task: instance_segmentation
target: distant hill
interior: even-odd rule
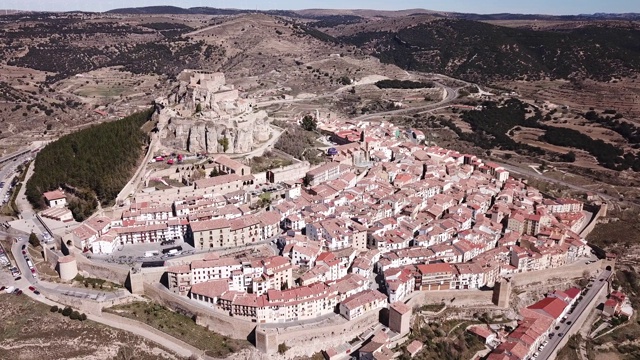
[[[182,8],[174,6],[149,6],[147,7],[123,8],[114,9],[107,11],[107,13],[124,14],[187,14],[196,14],[189,9]]]
[[[640,30],[590,25],[562,31],[540,31],[499,26],[477,21],[448,19],[439,19],[403,28],[396,31],[368,31],[366,27],[356,34],[352,32],[345,36],[331,32],[334,37],[367,50],[384,62],[395,64],[404,69],[428,72],[438,72],[473,81],[554,78],[589,77],[598,80],[608,80],[616,76],[625,76],[640,69]]]
[[[315,9],[293,10],[269,10],[235,9],[204,7],[183,8],[174,6],[148,6],[146,7],[120,8],[107,11],[107,13],[130,14],[195,14],[218,15],[230,15],[250,13],[257,13],[314,19],[335,16],[344,16],[366,18],[386,18],[401,17],[422,14],[427,14],[436,16],[460,19],[481,21],[498,20],[550,20],[573,21],[604,20],[640,20],[640,13],[604,13],[568,15],[522,14],[505,13],[487,14],[458,13],[423,9],[410,9],[390,11],[386,10],[362,9]]]
[[[287,16],[297,18],[301,16],[296,13],[297,12],[285,10],[271,10],[265,11],[261,10],[241,9],[230,9],[206,7],[201,7],[183,8],[172,6],[150,6],[146,7],[122,8],[110,10],[106,13],[127,14],[152,14],[157,15],[162,14],[185,15],[193,14],[194,15],[235,15],[253,13],[258,13],[281,16]]]
[[[610,13],[585,14],[575,15],[555,15],[533,14],[516,14],[508,13],[486,14],[451,13],[450,17],[460,19],[481,21],[498,20],[543,20],[566,21],[581,21],[604,20],[627,20],[631,21],[640,19],[640,14],[636,13],[608,14]]]

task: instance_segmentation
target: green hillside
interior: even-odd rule
[[[141,128],[143,124],[149,120],[152,110],[133,114],[117,121],[104,123],[64,136],[42,149],[36,158],[33,176],[28,181],[26,187],[27,198],[34,207],[39,208],[44,207],[43,193],[60,187],[73,189],[76,195],[70,207],[77,220],[89,215],[97,205],[96,198],[103,204],[111,203],[131,177],[141,158],[148,138]]]

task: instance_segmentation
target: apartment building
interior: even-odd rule
[[[322,165],[307,172],[305,178],[306,183],[310,186],[316,186],[325,182],[339,178],[339,177],[350,169],[346,166],[336,162],[330,162]]]
[[[384,272],[385,286],[390,304],[397,301],[402,301],[414,291],[416,286],[416,274],[414,274],[415,267],[411,266],[401,268],[389,269]]]
[[[266,212],[258,214],[249,215],[239,218],[229,220],[223,218],[203,221],[191,222],[189,226],[188,236],[188,240],[196,249],[201,250],[216,248],[236,247],[261,241],[274,237],[279,233],[280,215],[274,212]]]
[[[455,275],[457,275],[457,271],[450,263],[435,263],[433,264],[429,264],[417,265],[416,267],[420,276],[420,282],[419,286],[420,290],[425,290],[429,291],[434,290],[448,290],[452,289],[452,283],[454,280]]]
[[[342,301],[339,306],[339,313],[348,320],[352,320],[359,317],[387,306],[387,296],[376,290],[366,290],[351,296]]]

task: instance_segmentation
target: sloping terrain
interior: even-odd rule
[[[403,28],[396,32],[386,31],[369,31],[365,28],[360,33],[337,37],[346,42],[366,49],[384,62],[395,64],[407,70],[443,73],[468,80],[483,82],[490,80],[535,80],[549,78],[585,77],[603,81],[622,76],[640,69],[640,30],[614,27],[587,26],[566,31],[538,31],[498,26],[476,21],[442,19]]]
[[[0,358],[21,360],[38,359],[134,359],[143,360],[168,359],[179,359],[177,356],[149,341],[127,332],[110,328],[88,320],[84,321],[72,320],[56,312],[50,312],[47,306],[36,302],[23,295],[18,296],[11,294],[6,294],[3,290],[0,294]]]

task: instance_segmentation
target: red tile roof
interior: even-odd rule
[[[539,310],[545,314],[555,319],[559,318],[562,313],[568,304],[562,300],[558,298],[552,297],[547,297],[528,307],[528,309]]]
[[[576,287],[572,287],[572,288],[565,290],[564,293],[573,299],[577,297],[580,293],[581,291],[580,289]]]
[[[452,265],[448,263],[436,263],[432,264],[428,264],[418,265],[416,266],[418,270],[421,274],[447,273],[453,273]]]
[[[45,198],[49,201],[65,198],[65,194],[60,190],[53,190],[55,191],[46,192],[43,194]]]

